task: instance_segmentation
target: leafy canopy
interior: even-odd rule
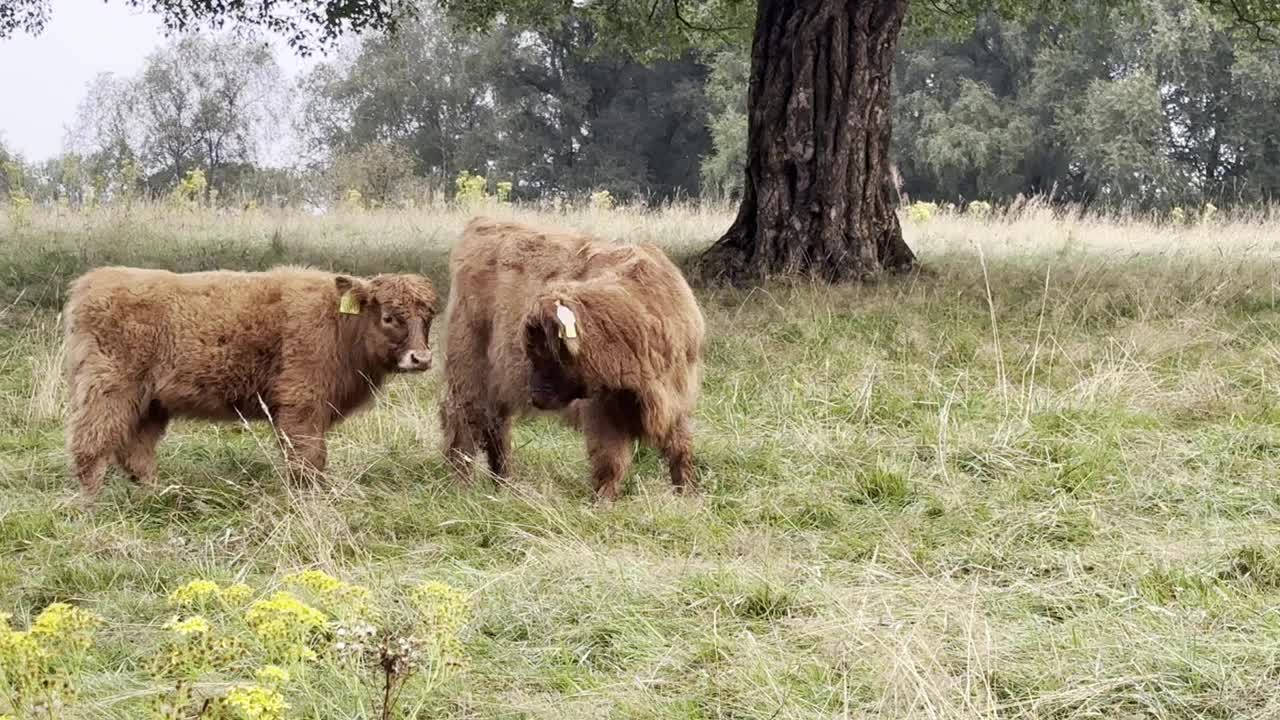
[[[545,29],[559,27],[572,15],[589,20],[607,42],[599,44],[599,51],[624,50],[642,60],[698,48],[745,44],[750,38],[756,11],[755,0],[436,0],[452,17],[467,29],[485,28],[501,17],[510,25]],[[158,13],[169,31],[222,27],[226,23],[266,29],[284,36],[295,50],[304,55],[348,32],[396,29],[405,18],[417,13],[418,0],[119,0],[129,5]],[[1006,18],[1055,17],[1067,22],[1087,13],[1133,3],[1101,0],[912,0],[907,24],[910,32],[939,33],[971,32],[975,18],[991,11]],[[1196,0],[1236,26],[1266,41],[1280,41],[1280,0]],[[0,39],[20,30],[38,34],[49,20],[51,0],[0,0]]]
[[[330,43],[341,35],[369,30],[394,30],[402,19],[414,13],[416,4],[413,0],[121,0],[128,6],[147,10],[160,16],[167,31],[176,32],[206,28],[217,29],[229,24],[265,29],[283,36],[299,54],[306,55],[316,48]],[[5,38],[20,30],[33,34],[42,31],[50,18],[51,0],[0,0],[0,38]]]
[[[644,58],[696,48],[721,49],[724,45],[749,45],[756,14],[757,0],[484,0],[438,0],[451,16],[470,29],[483,29],[501,18],[512,25],[531,27],[555,27],[572,13],[590,20],[613,49],[625,50]],[[1006,19],[1024,21],[1033,18],[1051,18],[1060,23],[1073,23],[1119,8],[1139,13],[1141,3],[1131,0],[906,0],[910,4],[906,30],[912,34],[961,36],[972,32],[977,18],[992,13]],[[1239,28],[1245,29],[1263,39],[1280,41],[1280,0],[1196,0]]]

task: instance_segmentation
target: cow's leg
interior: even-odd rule
[[[445,350],[445,365],[446,389],[441,409],[444,450],[447,461],[456,480],[461,483],[470,482],[473,467],[481,443],[488,449],[490,435],[486,409],[491,373],[488,358],[491,324],[482,317],[469,317],[469,312],[452,306],[447,321],[447,340]]]
[[[140,418],[140,394],[138,389],[121,383],[116,376],[97,374],[73,379],[71,386],[71,408],[67,425],[67,447],[83,499],[92,500],[100,493],[106,474],[112,462],[131,441]]]
[[[326,468],[327,454],[325,434],[328,429],[328,415],[317,405],[290,406],[279,408],[276,419],[276,429],[281,441],[290,479],[304,484],[314,484]]]
[[[441,411],[446,459],[456,480],[465,483],[471,479],[471,465],[477,451],[476,436],[480,429],[475,421],[474,412],[467,406],[450,404],[447,400]]]
[[[623,478],[631,465],[635,439],[632,435],[616,425],[596,402],[587,407],[583,420],[588,456],[592,471],[593,487],[598,500],[609,501],[615,500],[620,494]]]
[[[511,418],[509,414],[502,413],[495,416],[486,417],[482,438],[486,454],[488,458],[490,471],[499,482],[506,482],[510,477],[511,433]]]
[[[156,448],[165,433],[169,420],[169,415],[165,410],[154,405],[141,417],[128,443],[118,455],[117,460],[134,481],[143,484],[151,484],[154,480],[156,469]]]
[[[678,419],[670,432],[659,442],[659,448],[668,464],[672,485],[677,494],[696,488],[693,466],[692,435],[690,419],[685,415]]]

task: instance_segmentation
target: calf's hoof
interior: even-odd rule
[[[594,492],[594,504],[601,506],[607,506],[611,505],[617,501],[621,495],[620,489],[615,485],[610,484],[597,488]]]

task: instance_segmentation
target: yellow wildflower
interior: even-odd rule
[[[419,614],[419,625],[426,632],[428,645],[434,648],[437,658],[448,665],[456,666],[461,664],[463,652],[459,632],[469,619],[468,599],[465,593],[441,582],[431,581],[414,588],[410,593],[410,601]]]
[[[939,212],[939,208],[937,203],[917,201],[907,207],[907,216],[910,221],[914,223],[926,223],[932,220]]]
[[[256,671],[255,676],[262,685],[272,688],[278,688],[287,684],[291,677],[290,673],[286,670],[276,665],[265,665]]]
[[[30,631],[0,630],[0,674],[16,678],[20,678],[40,673],[44,666],[47,655]]]
[[[280,590],[267,599],[254,602],[246,612],[245,620],[271,657],[281,657],[291,660],[314,658],[314,652],[307,646],[314,636],[327,628],[328,618],[324,613],[304,603],[291,593]]]
[[[97,615],[66,603],[57,602],[47,606],[36,618],[31,627],[31,634],[39,643],[63,650],[85,651],[92,643],[92,632],[102,620]]]
[[[196,677],[207,671],[225,668],[236,662],[245,652],[237,637],[220,635],[208,619],[200,615],[195,615],[182,619],[176,616],[163,626],[173,634],[166,639],[161,652],[152,657],[156,673],[168,677]]]
[[[590,203],[593,208],[599,210],[609,210],[614,208],[615,204],[615,199],[608,190],[601,190],[590,194]]]
[[[243,604],[252,596],[253,590],[249,585],[242,583],[235,583],[219,591],[219,597],[225,603],[232,606],[239,606]]]
[[[174,606],[183,607],[189,607],[202,606],[218,595],[220,589],[217,583],[209,580],[193,580],[173,591],[169,597],[169,603]]]
[[[345,583],[320,570],[306,570],[285,576],[285,583],[300,586],[321,594],[334,591],[342,587]]]
[[[206,635],[210,632],[211,627],[207,619],[199,615],[195,615],[184,620],[178,620],[176,617],[166,625],[166,628],[171,630],[180,636],[186,637],[193,635]]]
[[[442,582],[430,581],[411,590],[410,600],[420,616],[422,625],[433,632],[441,634],[455,634],[467,623],[469,613],[467,597],[464,593]]]
[[[327,609],[339,616],[362,616],[368,613],[370,592],[364,587],[344,582],[320,570],[305,570],[285,577],[286,584],[308,590],[316,596]]]
[[[75,674],[84,652],[92,643],[92,631],[100,621],[96,615],[65,603],[53,603],[39,614],[28,631],[14,631],[9,624],[8,616],[0,617],[0,687],[7,687],[12,693],[11,708],[23,716],[40,708],[56,708],[69,701],[75,694],[70,680]]]
[[[238,720],[280,720],[289,706],[280,692],[275,689],[251,684],[236,687],[229,691],[218,703],[221,716]]]

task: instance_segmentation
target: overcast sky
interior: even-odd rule
[[[52,18],[42,34],[32,37],[20,32],[7,39],[0,39],[0,136],[7,147],[18,151],[29,160],[43,160],[62,151],[66,126],[74,121],[76,107],[85,94],[87,83],[101,71],[127,76],[137,72],[147,54],[167,41],[157,16],[127,6],[120,0],[53,0]],[[293,78],[315,61],[297,59],[280,40],[272,38],[278,62],[288,77]]]

